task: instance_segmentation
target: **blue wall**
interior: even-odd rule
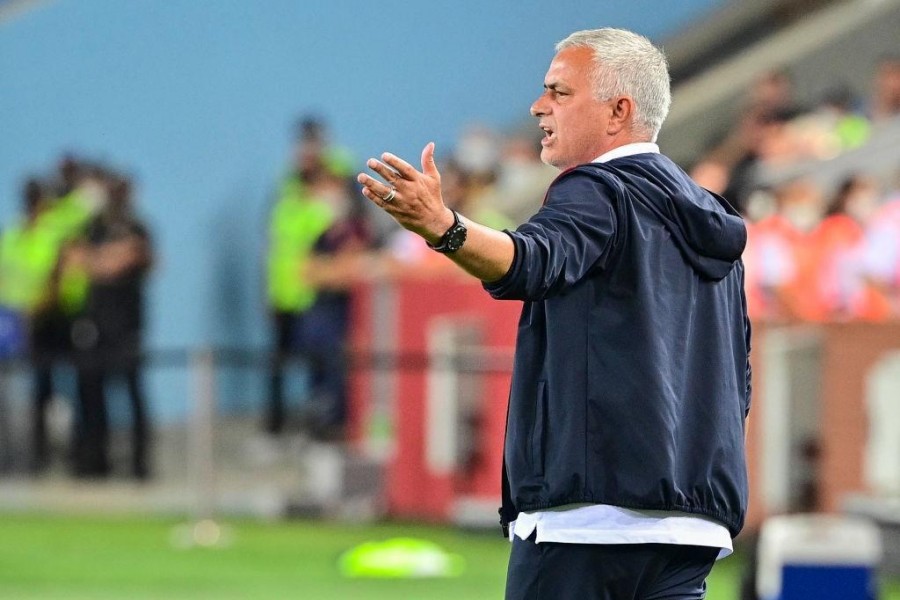
[[[16,218],[19,185],[26,174],[50,168],[60,153],[67,150],[106,160],[139,176],[138,203],[155,234],[161,260],[152,282],[149,346],[163,348],[213,343],[259,346],[265,342],[261,266],[268,194],[287,161],[290,125],[299,114],[313,110],[327,119],[335,139],[364,158],[388,149],[414,159],[429,139],[446,149],[469,122],[477,121],[500,127],[521,122],[539,89],[555,43],[572,30],[607,25],[628,27],[658,40],[722,0],[635,1],[558,0],[554,2],[461,0],[450,2],[324,2],[229,0],[207,2],[184,0],[53,0],[0,22],[0,226]]]

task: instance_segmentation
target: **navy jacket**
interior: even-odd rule
[[[502,524],[515,519],[518,513],[574,503],[600,503],[629,508],[688,512],[716,518],[736,536],[744,522],[748,491],[744,446],[744,422],[750,404],[749,331],[740,257],[747,239],[743,220],[723,199],[697,186],[681,169],[663,155],[647,153],[581,166],[563,173],[549,188],[543,209],[512,233],[516,254],[510,270],[501,280],[484,285],[494,298],[525,300],[519,326],[505,442]]]

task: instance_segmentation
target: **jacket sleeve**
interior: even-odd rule
[[[743,314],[745,345],[747,354],[746,359],[746,387],[745,392],[744,415],[745,419],[749,414],[751,405],[752,389],[752,372],[750,356],[751,350],[752,329],[748,311],[745,288],[745,273],[743,270],[743,262],[741,261],[742,272],[741,273],[741,297]]]
[[[578,282],[593,270],[605,266],[612,252],[618,228],[613,189],[603,176],[575,169],[562,175],[550,186],[543,208],[527,222],[514,231],[507,231],[515,245],[515,256],[509,271],[498,281],[484,284],[485,289],[496,299],[540,300],[556,295]]]

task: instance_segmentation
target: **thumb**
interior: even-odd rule
[[[434,142],[429,142],[425,147],[422,152],[421,160],[423,173],[431,177],[439,177],[439,173],[434,158],[434,152],[435,146]]]

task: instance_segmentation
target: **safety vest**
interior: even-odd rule
[[[272,211],[269,226],[269,247],[267,264],[268,278],[268,297],[270,306],[280,312],[302,312],[311,306],[315,299],[315,289],[301,277],[303,265],[309,258],[316,241],[333,223],[334,215],[330,206],[310,195],[301,181],[295,177],[289,177],[282,185],[280,196]]]
[[[57,236],[60,243],[72,240],[82,233],[92,216],[92,211],[89,203],[82,191],[75,189],[52,203],[40,217],[43,226],[47,228]]]
[[[58,305],[64,314],[71,316],[79,315],[86,306],[90,287],[90,278],[88,273],[82,265],[64,265],[60,272],[58,286]]]
[[[58,243],[61,246],[81,236],[93,215],[90,204],[82,191],[75,189],[54,202],[41,217],[42,225],[47,228],[57,237]],[[59,306],[66,315],[78,315],[86,305],[90,284],[89,275],[81,265],[64,265],[59,277],[58,298]]]
[[[47,298],[50,292],[50,283],[57,260],[59,247],[54,234],[39,223],[30,226],[20,225],[5,231],[0,238],[0,305],[23,314],[30,313],[39,307]]]

